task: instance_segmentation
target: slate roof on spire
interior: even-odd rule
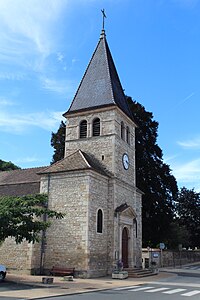
[[[122,110],[132,119],[132,115],[130,110],[122,87],[115,66],[106,38],[105,32],[106,31],[102,30],[99,41],[91,59],[83,77],[73,100],[69,109],[66,114],[82,110],[92,109],[105,106],[116,105]]]

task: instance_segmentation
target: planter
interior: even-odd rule
[[[73,276],[64,276],[63,279],[65,281],[73,281]]]
[[[149,269],[153,272],[152,273],[158,274],[159,273],[159,269],[157,268],[151,268]]]
[[[112,274],[112,278],[115,279],[124,279],[128,278],[128,272],[126,271],[122,271],[120,272],[113,272]]]
[[[52,284],[53,283],[53,279],[55,278],[52,277],[43,277],[42,279],[42,283],[45,284]]]

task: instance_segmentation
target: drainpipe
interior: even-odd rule
[[[40,263],[40,275],[43,275],[44,273],[44,260],[45,254],[46,238],[46,230],[42,230],[41,245]],[[49,193],[50,187],[50,174],[48,174],[47,192],[48,197],[47,202],[45,205],[46,208],[48,208]],[[46,212],[43,216],[43,222],[46,222],[47,220],[47,216]]]

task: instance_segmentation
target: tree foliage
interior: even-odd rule
[[[184,187],[179,192],[176,206],[177,214],[177,218],[179,225],[179,226],[184,228],[188,231],[189,235],[188,239],[186,239],[182,242],[184,246],[198,247],[200,246],[200,193],[195,192],[194,189],[190,190]],[[188,242],[189,245],[188,245],[184,242]]]
[[[54,162],[58,161],[64,157],[65,143],[65,132],[66,126],[64,122],[62,120],[61,123],[57,132],[55,133],[52,132],[51,141],[51,145],[54,149],[54,153],[53,156],[51,164],[52,163],[56,163]]]
[[[56,211],[48,209],[47,204],[48,199],[47,195],[43,194],[38,194],[36,195],[30,195],[19,197],[10,196],[6,196],[0,197],[0,241],[4,241],[8,237],[13,237],[17,243],[21,243],[23,240],[27,240],[29,242],[35,242],[39,241],[40,233],[43,230],[47,229],[51,223],[48,221],[46,221],[46,217],[51,218],[61,218],[64,216],[60,213],[57,213]]]
[[[1,160],[0,161],[0,171],[8,171],[12,170],[19,169],[19,167],[15,165],[11,162],[10,161],[8,162]]]
[[[170,225],[173,221],[174,215],[174,201],[176,200],[178,191],[176,179],[171,173],[170,166],[163,162],[163,156],[161,148],[157,145],[158,127],[158,123],[153,119],[153,115],[151,112],[147,112],[143,106],[135,101],[134,101],[129,97],[128,99],[133,116],[135,121],[138,126],[136,129],[136,186],[144,192],[142,205],[143,237],[143,246],[155,246],[161,242],[170,243],[171,229]]]

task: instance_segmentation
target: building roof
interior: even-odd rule
[[[38,167],[36,168],[19,169],[8,171],[0,171],[0,185],[9,184],[27,183],[34,182],[40,182],[40,177],[37,173],[42,171],[42,170],[46,168],[47,167]]]
[[[111,174],[106,170],[105,169],[96,158],[80,150],[77,150],[77,151],[61,160],[46,168],[42,170],[39,174],[43,174],[56,173],[74,171],[88,170],[92,170],[105,176],[111,176]]]
[[[0,196],[21,196],[29,194],[35,194],[40,192],[40,177],[41,176],[36,173],[40,172],[47,167],[40,167],[36,168],[20,169],[8,171],[1,171],[0,174]]]
[[[132,114],[130,110],[128,105],[127,100],[122,87],[120,81],[106,38],[105,32],[103,29],[99,41],[83,77],[73,100],[69,109],[65,115],[78,111],[83,110],[93,109],[101,107],[114,105],[117,106],[131,118],[132,118]]]

